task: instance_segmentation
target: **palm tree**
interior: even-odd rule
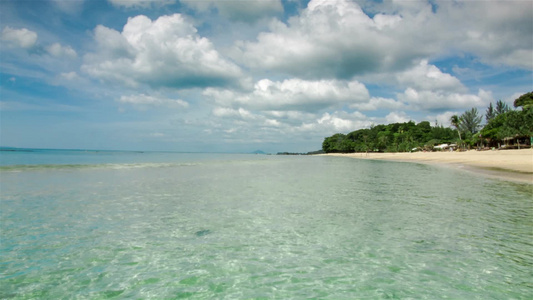
[[[450,119],[451,124],[455,127],[458,133],[460,141],[460,145],[462,145],[462,141],[461,134],[460,126],[462,121],[457,115],[452,115]]]

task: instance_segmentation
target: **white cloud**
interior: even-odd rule
[[[430,110],[435,110],[464,109],[472,107],[479,107],[487,104],[492,98],[490,92],[480,89],[477,95],[471,94],[458,78],[443,72],[434,65],[429,64],[427,60],[422,60],[412,67],[400,72],[381,73],[366,77],[372,82],[396,86],[403,89],[403,92],[397,94],[395,99],[376,97],[372,97],[369,102],[351,105],[350,107],[362,110],[378,110],[382,109],[395,111],[408,109],[417,111]]]
[[[16,29],[6,26],[2,31],[1,36],[1,40],[6,42],[14,46],[24,48],[29,48],[33,47],[36,43],[38,35],[34,32],[25,28],[20,29]]]
[[[281,122],[290,126],[296,126],[309,121],[316,119],[316,114],[300,111],[264,111],[264,115],[270,117],[268,118],[273,118]]]
[[[238,1],[225,1],[205,0],[203,1],[181,1],[182,3],[199,11],[207,11],[214,8],[218,11],[221,16],[231,20],[252,23],[262,18],[274,15],[283,12],[283,6],[280,0],[247,1],[248,2]]]
[[[119,103],[132,105],[135,109],[142,110],[146,110],[147,108],[156,107],[179,108],[186,108],[190,105],[187,102],[180,99],[171,99],[164,97],[158,96],[154,96],[142,94],[137,95],[121,96],[118,100]]]
[[[351,105],[350,107],[363,111],[369,111],[385,109],[388,110],[397,110],[406,108],[405,104],[390,98],[372,97],[369,102]]]
[[[179,14],[168,16],[163,16],[154,21],[143,15],[129,18],[121,33],[112,29],[100,25],[95,28],[95,38],[99,47],[99,52],[86,55],[82,69],[90,75],[103,80],[120,82],[132,87],[145,84],[155,87],[188,88],[214,86],[239,85],[242,73],[239,67],[222,57],[207,38],[199,36],[195,27]]]
[[[412,110],[434,110],[465,109],[473,107],[482,107],[492,100],[492,96],[490,92],[480,89],[477,95],[440,91],[427,91],[421,90],[421,91],[411,88],[407,88],[404,92],[397,95],[398,99],[399,100],[407,104]]]
[[[445,112],[440,114],[434,115],[430,115],[426,116],[425,120],[433,121],[437,122],[439,126],[441,125],[445,127],[450,127],[451,125],[450,120],[451,116],[455,115],[459,115],[458,116],[462,114],[462,112],[452,111],[447,111]]]
[[[242,108],[236,109],[221,107],[216,107],[212,112],[214,116],[228,118],[226,117],[233,118],[248,119],[248,120],[258,118],[249,111],[247,110]]]
[[[48,53],[53,56],[59,58],[66,58],[64,57],[70,58],[74,58],[78,57],[76,51],[69,46],[62,46],[62,45],[58,43],[53,43],[55,44],[50,45],[45,48]]]
[[[373,120],[358,112],[350,113],[342,111],[337,111],[332,113],[324,113],[320,116],[316,117],[312,120],[304,122],[298,126],[292,126],[286,130],[290,132],[296,137],[299,133],[322,138],[335,133],[344,132],[349,132],[370,126],[373,122]]]
[[[272,81],[268,79],[262,79],[256,83],[251,93],[241,93],[228,90],[209,89],[204,92],[204,95],[211,97],[217,102],[228,106],[234,104],[259,110],[286,110],[317,111],[329,107],[337,106],[346,103],[346,104],[366,101],[369,97],[368,91],[364,85],[357,81],[322,80],[318,81],[308,81],[300,79],[289,79],[282,81]]]
[[[396,74],[396,81],[402,86],[407,86],[421,90],[441,90],[461,92],[465,92],[466,89],[462,83],[455,77],[449,74],[443,72],[435,66],[428,64],[428,60],[422,60],[419,64],[410,69]]]
[[[208,133],[217,137],[221,136],[228,141],[242,140],[250,142],[253,141],[259,143],[278,143],[289,140],[295,143],[305,143],[305,145],[312,144],[312,147],[320,147],[319,144],[325,136],[340,132],[347,132],[370,126],[375,120],[364,115],[359,112],[348,113],[343,111],[328,112],[319,114],[305,113],[294,111],[253,111],[242,108],[236,108],[218,107],[213,110],[209,119],[217,125],[212,125]]]
[[[452,42],[456,49],[475,54],[486,64],[496,65],[500,64],[525,68],[533,70],[533,39],[530,35],[533,31],[533,23],[530,16],[533,12],[533,6],[530,1],[510,0],[512,1],[440,1],[436,21],[453,33]]]
[[[152,6],[163,6],[172,4],[176,2],[175,0],[108,0],[111,4],[117,7],[132,8],[148,8]]]
[[[333,128],[335,131],[344,132],[353,130],[356,126],[356,122],[354,120],[342,118],[334,115],[330,115],[329,113],[324,113],[324,114],[321,118],[317,120],[317,124],[327,127]]]
[[[418,72],[426,71],[425,75],[435,75],[439,78],[427,77],[426,84],[434,84],[440,79],[443,86],[451,85],[455,88],[461,88],[455,78],[441,72],[433,73],[427,59],[467,53],[479,57],[484,63],[494,65],[506,65],[533,68],[533,40],[531,36],[533,25],[530,18],[533,8],[528,1],[438,1],[434,10],[431,4],[425,1],[403,1],[385,2],[382,6],[388,6],[389,14],[378,13],[371,17],[365,13],[357,3],[345,0],[337,1],[312,0],[299,15],[291,18],[285,23],[278,21],[272,23],[269,31],[260,33],[255,41],[245,41],[237,43],[234,58],[253,68],[279,71],[299,78],[336,78],[349,79],[356,75],[364,75],[379,72],[394,72],[407,69],[422,60],[426,65],[418,65]],[[399,79],[409,82],[408,77]]]
[[[386,116],[385,117],[385,121],[387,124],[394,123],[402,123],[407,122],[411,120],[409,116],[404,112],[402,111],[398,111],[400,112],[391,112]]]
[[[354,75],[370,72],[392,70],[409,65],[414,58],[426,56],[432,52],[433,48],[430,44],[425,47],[413,47],[412,39],[401,32],[407,29],[404,21],[400,15],[389,15],[379,14],[370,19],[355,2],[345,1],[320,1],[316,0],[310,2],[307,7],[299,16],[291,18],[286,25],[279,21],[272,23],[270,32],[265,32],[258,35],[257,42],[245,42],[239,45],[244,62],[253,67],[278,70],[297,76],[311,78],[350,78]]]

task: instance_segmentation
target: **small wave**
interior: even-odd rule
[[[122,164],[110,163],[104,164],[50,164],[28,165],[16,165],[0,166],[0,172],[13,172],[36,171],[63,170],[72,170],[95,169],[107,169],[120,170],[129,169],[152,168],[159,168],[182,167],[200,165],[197,163],[126,163]]]

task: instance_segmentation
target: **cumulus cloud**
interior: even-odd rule
[[[446,26],[454,35],[451,41],[457,49],[474,54],[480,58],[484,63],[492,65],[506,65],[524,68],[533,69],[533,39],[530,35],[533,31],[533,22],[531,22],[531,15],[533,7],[530,1],[485,1],[481,4],[477,1],[442,1],[438,3],[439,8],[435,22]]]
[[[348,113],[343,111],[337,111],[332,113],[327,112],[309,122],[305,122],[300,125],[295,127],[293,131],[303,133],[312,134],[323,137],[334,133],[345,132],[349,132],[358,129],[370,126],[373,122],[373,120],[364,115],[359,112]]]
[[[285,141],[290,140],[301,145],[307,145],[310,143],[311,147],[317,147],[324,137],[339,132],[347,132],[370,126],[374,120],[358,112],[348,113],[342,111],[338,111],[330,113],[312,114],[307,113],[282,111],[283,112],[256,112],[240,108],[236,109],[219,107],[213,110],[210,120],[215,122],[216,126],[212,126],[209,134],[214,134],[218,137],[221,136],[230,141],[243,138],[246,143],[254,142],[263,143],[279,143]]]
[[[352,103],[366,101],[369,97],[369,92],[363,84],[357,81],[322,80],[316,81],[308,81],[294,78],[281,81],[272,81],[268,79],[262,79],[256,83],[251,93],[240,93],[228,90],[209,89],[204,92],[204,95],[209,96],[219,103],[227,105],[236,105],[243,106],[259,110],[284,110],[317,111],[329,107],[337,106],[344,103]]]
[[[316,114],[302,111],[280,111],[274,110],[272,111],[264,111],[263,114],[268,117],[276,120],[284,124],[291,126],[297,126],[303,123],[316,119]]]
[[[492,98],[491,92],[483,90],[479,90],[477,94],[471,93],[467,87],[456,77],[442,71],[434,65],[428,63],[428,60],[424,59],[409,68],[398,72],[380,73],[363,77],[373,83],[394,86],[403,91],[396,93],[396,99],[379,97],[371,97],[368,102],[358,103],[349,106],[352,108],[364,111],[379,110],[400,111],[399,110],[429,111],[477,107],[486,105]]]
[[[45,48],[48,53],[53,56],[59,58],[75,58],[78,56],[77,55],[76,51],[69,46],[63,46],[59,43],[55,43],[50,45]]]
[[[357,127],[356,122],[355,120],[342,118],[328,113],[324,113],[324,114],[321,118],[317,120],[317,124],[324,126],[333,128],[335,131],[339,131],[344,132],[352,130]]]
[[[402,123],[407,122],[411,120],[410,118],[405,112],[401,111],[398,112],[394,111],[395,112],[391,112],[386,116],[385,117],[385,123],[389,124],[390,123]]]
[[[17,29],[12,28],[6,25],[2,31],[1,36],[1,40],[7,42],[12,46],[24,48],[29,48],[33,47],[36,43],[38,35],[34,32],[25,28]]]
[[[280,0],[249,1],[245,3],[241,1],[224,1],[206,0],[204,1],[181,1],[182,3],[199,11],[207,11],[214,8],[218,11],[220,15],[231,20],[252,23],[262,18],[278,14],[284,11]]]
[[[217,107],[212,110],[211,115],[209,119],[216,124],[209,129],[209,134],[216,134],[216,132],[223,135],[224,138],[232,140],[241,139],[245,136],[249,136],[248,142],[253,141],[261,142],[262,141],[279,139],[281,135],[283,135],[289,127],[285,124],[260,112],[255,112],[242,108],[235,109],[224,107]],[[259,131],[261,134],[261,138],[255,137]]]
[[[179,14],[163,16],[154,21],[143,15],[130,18],[121,32],[99,25],[94,32],[94,37],[98,45],[98,52],[86,55],[82,70],[92,76],[103,80],[120,82],[132,87],[136,87],[140,84],[146,84],[152,87],[188,88],[214,86],[238,85],[242,75],[240,68],[222,57],[207,38],[199,36],[195,27]]]
[[[437,124],[442,126],[447,127],[451,126],[450,118],[454,115],[460,115],[464,112],[452,111],[447,111],[445,112],[440,114],[434,115],[429,115],[425,117],[425,120],[435,121]]]
[[[257,42],[245,42],[239,45],[244,61],[250,66],[281,71],[297,76],[309,78],[320,78],[331,77],[348,79],[357,74],[395,69],[409,65],[414,58],[426,56],[432,52],[433,47],[413,47],[411,39],[403,33],[405,20],[399,15],[377,14],[372,18],[365,14],[359,5],[350,1],[330,1],[314,0],[309,3],[307,8],[298,16],[291,18],[286,24],[279,21],[272,23],[270,32],[265,32],[258,35]]]
[[[257,117],[247,110],[242,108],[236,109],[221,107],[216,107],[212,112],[214,116],[221,117],[229,117],[233,118],[237,117],[241,119],[256,119]]]
[[[449,74],[443,72],[435,66],[428,64],[428,60],[421,60],[419,64],[405,71],[396,73],[395,77],[398,83],[402,86],[407,86],[421,90],[443,90],[459,92],[465,92],[466,90],[465,86],[455,77]]]
[[[422,91],[411,88],[407,88],[404,92],[397,95],[398,99],[403,102],[408,104],[409,108],[416,110],[426,110],[431,111],[436,110],[465,109],[473,107],[482,107],[492,100],[492,96],[490,92],[480,89],[477,95],[440,91]]]
[[[533,42],[531,35],[533,24],[530,20],[532,8],[528,1],[489,1],[481,3],[477,1],[438,1],[434,7],[427,1],[401,1],[385,2],[382,6],[389,5],[389,14],[377,13],[371,17],[355,2],[344,0],[340,1],[312,0],[300,15],[291,18],[285,23],[278,21],[272,23],[268,32],[259,33],[256,41],[237,42],[235,58],[251,67],[283,72],[292,76],[315,79],[320,78],[336,78],[349,79],[356,75],[361,75],[379,72],[394,72],[404,70],[425,59],[467,53],[479,57],[484,63],[494,65],[502,64],[527,68],[533,68]],[[444,80],[443,84],[458,85],[451,77],[446,78],[441,74],[437,74]],[[426,60],[426,65],[419,65],[419,71],[430,71]]]
[[[170,99],[165,97],[159,96],[154,96],[143,94],[136,94],[138,95],[121,96],[118,100],[119,103],[131,105],[136,109],[141,110],[145,110],[149,108],[157,107],[178,108],[186,108],[190,105],[187,102],[180,99]]]
[[[363,111],[371,111],[383,109],[392,110],[397,110],[406,108],[405,104],[396,100],[390,98],[376,97],[372,97],[368,102],[350,105],[352,106],[349,107]]]

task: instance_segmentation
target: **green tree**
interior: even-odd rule
[[[499,114],[490,120],[481,131],[481,135],[486,138],[493,140],[500,140],[504,138],[502,130],[501,130],[506,120],[507,114]]]
[[[487,123],[488,123],[497,115],[491,102],[489,106],[486,111],[485,118]]]
[[[389,138],[390,132],[386,131],[382,131],[378,133],[377,138],[377,146],[380,151],[382,151],[386,149],[388,145]]]
[[[463,113],[460,118],[461,122],[461,125],[460,125],[465,132],[472,134],[476,133],[479,130],[482,118],[482,117],[478,115],[478,112],[476,108],[472,108],[472,109]]]
[[[510,135],[529,136],[533,135],[533,107],[525,109],[521,111],[512,111],[508,112],[507,117],[504,123],[504,127],[509,131]]]
[[[433,143],[442,142],[450,142],[458,138],[453,129],[437,125],[433,128],[428,121],[423,121],[417,124],[412,121],[401,123],[395,123],[384,125],[373,125],[371,128],[355,130],[345,135],[338,133],[330,137],[325,138],[322,146],[325,153],[336,152],[352,152],[381,151],[410,151],[414,148],[423,147],[426,145],[432,150]]]
[[[496,103],[496,108],[495,110],[497,115],[510,111],[510,109],[508,105],[501,100],[498,100]]]
[[[530,106],[522,109],[521,111],[513,110],[498,115],[487,124],[481,131],[482,137],[490,139],[493,143],[500,142],[505,138],[518,136],[519,137],[529,136],[533,137],[533,107]]]
[[[345,134],[337,133],[330,137],[325,138],[324,143],[323,141],[322,147],[323,151],[327,153],[336,152],[343,152],[342,150],[347,146],[344,142],[346,138]]]
[[[523,109],[525,108],[532,107],[533,105],[533,92],[530,92],[522,95],[514,101],[514,107],[522,107]]]

